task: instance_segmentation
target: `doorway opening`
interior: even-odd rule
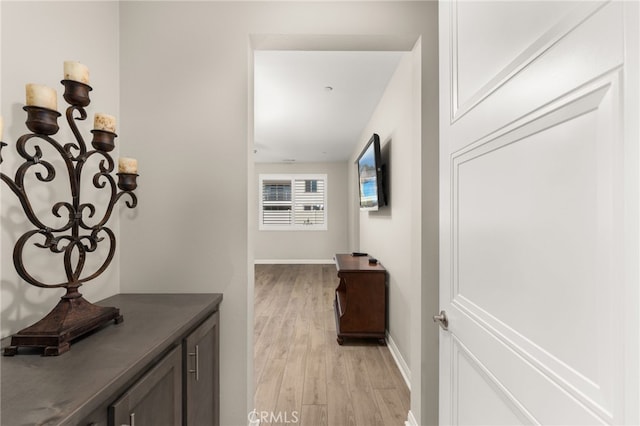
[[[330,399],[339,393],[327,390],[336,384],[332,379],[348,380],[357,376],[370,383],[376,381],[369,376],[358,375],[356,368],[367,369],[393,367],[401,383],[409,383],[411,373],[408,358],[413,347],[406,343],[401,350],[395,345],[390,345],[392,351],[389,356],[374,353],[381,349],[375,346],[368,353],[357,355],[348,350],[339,364],[330,364],[336,352],[320,355],[319,347],[335,349],[335,324],[332,339],[330,326],[334,323],[332,301],[337,281],[335,267],[331,258],[337,252],[356,251],[359,243],[359,211],[352,193],[356,186],[352,156],[362,136],[356,133],[355,143],[347,149],[347,156],[339,161],[325,161],[334,154],[327,150],[302,149],[300,154],[286,154],[261,139],[256,128],[261,119],[276,119],[282,108],[281,90],[272,92],[266,118],[258,111],[257,94],[256,58],[267,52],[278,51],[289,57],[301,52],[332,53],[346,56],[355,52],[384,53],[391,51],[399,57],[412,54],[417,40],[405,37],[387,39],[346,36],[256,37],[252,38],[250,67],[249,192],[249,277],[254,286],[249,289],[250,336],[255,336],[253,352],[255,365],[249,373],[256,391],[256,407],[260,415],[264,411],[277,415],[301,415],[304,407],[308,416],[322,414],[323,409],[332,414],[337,410],[326,409]],[[305,256],[278,253],[264,256],[264,238],[279,241],[290,239],[284,246],[309,248],[309,241],[318,241],[318,235],[298,235],[294,233],[261,235],[258,226],[258,172],[282,169],[300,171],[310,164],[318,168],[318,163],[339,164],[340,177],[336,182],[343,182],[343,202],[349,205],[344,207],[346,224],[336,224],[329,214],[329,227],[342,226],[343,242],[319,255],[311,249]],[[339,94],[333,82],[316,83],[317,92],[311,102],[317,106],[328,96]],[[402,404],[403,395],[390,396],[404,409],[403,420],[407,420],[409,389]],[[406,333],[419,340],[419,327],[413,327],[407,314]],[[327,309],[313,310],[314,303],[325,299]],[[330,129],[325,125],[324,132],[311,132],[312,137],[328,136]],[[269,405],[259,401],[260,395],[268,395]],[[420,393],[420,383],[416,383],[410,393]],[[413,276],[410,282],[420,284],[420,276]],[[344,400],[357,400],[358,396],[351,395]],[[418,296],[413,309],[420,309]],[[301,405],[290,405],[290,401],[301,401]],[[320,283],[317,287],[309,286],[310,281]],[[305,344],[302,339],[305,334],[310,339]],[[413,136],[420,142],[420,131]],[[351,383],[351,388],[358,389],[358,383]],[[400,356],[394,359],[393,348]],[[311,362],[320,357],[317,365]],[[319,384],[324,374],[324,385]],[[332,180],[329,174],[329,191]],[[412,115],[420,118],[419,112]],[[318,157],[304,157],[310,154]]]

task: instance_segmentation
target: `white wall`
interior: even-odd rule
[[[22,162],[15,149],[16,140],[22,135],[29,132],[25,125],[26,113],[22,108],[25,102],[25,83],[44,84],[58,90],[58,109],[63,115],[57,120],[61,130],[53,137],[63,143],[75,141],[64,116],[67,104],[63,99],[64,88],[60,83],[63,77],[63,61],[74,60],[84,63],[90,68],[91,104],[86,108],[88,119],[77,124],[85,140],[90,145],[94,112],[107,112],[120,118],[119,109],[118,2],[17,2],[3,1],[1,27],[2,37],[1,110],[5,128],[3,140],[10,145],[3,149],[2,172],[14,179],[16,169]],[[12,259],[13,246],[20,236],[35,227],[27,221],[16,195],[0,182],[1,266],[1,335],[7,336],[37,321],[53,308],[64,291],[59,289],[43,289],[32,286],[22,280],[15,271]],[[61,226],[67,218],[57,219],[51,213],[52,204],[59,201],[71,201],[67,174],[61,157],[42,140],[27,143],[32,153],[34,144],[40,145],[45,152],[44,160],[49,159],[57,168],[57,176],[52,183],[42,183],[31,177],[24,185],[30,194],[34,209],[48,226]],[[36,249],[30,242],[26,250],[25,263],[34,276],[45,282],[57,283],[66,282],[61,254],[55,255],[45,249]],[[111,265],[103,275],[79,288],[88,301],[96,301],[119,292],[119,258],[117,253]],[[86,167],[82,202],[94,202],[98,209],[105,204],[98,191],[89,191],[94,168]],[[108,248],[103,244],[98,254],[89,254],[84,276],[90,274],[106,255]],[[119,152],[126,153],[128,144],[133,143],[125,133],[115,140],[117,148],[111,153],[117,159],[120,146],[125,146]],[[118,207],[108,225],[117,235],[119,227]],[[42,238],[34,237],[29,241],[43,243]],[[45,172],[42,168],[32,167],[33,172]],[[66,216],[66,210],[62,209],[62,216]]]
[[[387,205],[376,211],[359,211],[359,251],[367,252],[378,259],[388,271],[388,335],[397,348],[400,356],[412,371],[419,359],[413,360],[411,356],[411,340],[413,336],[411,310],[420,307],[412,302],[420,290],[420,275],[414,272],[413,263],[420,260],[420,252],[416,253],[413,243],[415,234],[419,234],[420,224],[413,214],[415,210],[421,211],[420,192],[421,184],[416,174],[419,170],[420,134],[416,130],[416,123],[414,98],[420,91],[413,76],[420,73],[420,64],[414,64],[412,51],[404,54],[382,97],[360,139],[361,143],[352,155],[350,185],[357,188],[357,167],[355,163],[361,151],[373,133],[380,135],[382,160],[386,168]]]
[[[438,78],[437,63],[432,55],[437,55],[437,38],[421,37],[411,52],[406,54],[389,84],[367,127],[361,136],[361,145],[351,154],[353,164],[373,132],[381,137],[382,155],[387,167],[389,205],[376,212],[359,211],[357,200],[357,166],[350,166],[349,243],[353,249],[370,253],[381,261],[389,273],[389,335],[400,356],[400,367],[406,367],[411,387],[411,409],[409,422],[419,424],[438,424],[438,328],[432,326],[431,317],[438,308],[438,130],[437,84]],[[437,28],[436,16],[427,12],[425,19]],[[432,13],[437,9],[436,3],[430,3]]]
[[[258,231],[255,236],[255,243],[254,256],[257,262],[297,263],[310,262],[325,262],[332,263],[334,254],[348,252],[347,239],[347,190],[348,184],[347,163],[298,163],[294,164],[272,163],[255,163],[255,177],[250,185],[258,185],[258,177],[260,173],[283,174],[303,173],[308,174],[327,174],[327,231]],[[250,214],[249,220],[259,221],[258,214]]]

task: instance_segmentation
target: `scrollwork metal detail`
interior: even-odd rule
[[[43,288],[66,288],[66,293],[53,311],[39,322],[13,336],[12,344],[4,355],[15,355],[18,346],[45,347],[45,355],[56,355],[68,350],[70,340],[104,323],[105,319],[123,321],[116,308],[103,308],[112,310],[107,313],[101,308],[86,302],[78,291],[79,286],[101,275],[110,265],[116,251],[116,237],[113,231],[106,226],[118,201],[124,196],[130,198],[124,202],[128,208],[136,208],[137,198],[133,191],[136,186],[137,174],[118,174],[118,182],[113,175],[115,164],[109,152],[113,149],[115,134],[101,131],[98,142],[94,132],[93,150],[89,151],[76,122],[88,118],[85,108],[89,103],[88,93],[91,89],[88,85],[64,79],[65,99],[70,105],[66,111],[66,119],[76,141],[63,144],[51,137],[57,133],[57,111],[49,111],[36,107],[23,107],[27,113],[27,127],[33,132],[22,135],[16,142],[16,152],[25,160],[18,166],[13,179],[0,171],[0,178],[17,197],[28,220],[35,228],[28,231],[18,238],[13,251],[13,260],[18,275],[31,285]],[[57,218],[68,217],[67,221],[55,227],[48,226],[37,215],[25,186],[25,177],[31,172],[39,182],[52,182],[56,177],[57,171],[52,162],[43,158],[42,143],[52,146],[59,154],[67,171],[71,200],[55,202],[50,211]],[[28,271],[24,261],[25,245],[39,237],[43,239],[32,243],[37,247],[62,256],[66,282],[47,282]],[[109,191],[109,199],[101,217],[96,217],[97,211],[95,204],[80,201],[82,174],[90,158],[97,163],[97,170],[90,179],[95,189]],[[47,329],[66,328],[67,338],[58,332],[57,339],[34,343],[31,334],[42,333],[44,327],[42,323],[57,310],[64,311],[64,318],[59,324],[47,325]],[[108,242],[108,252],[102,263],[94,271],[85,271],[87,255],[96,252],[99,246]],[[75,300],[71,305],[60,306],[70,300]],[[8,144],[1,142],[0,150]],[[52,315],[59,317],[60,311]],[[0,151],[0,164],[3,159]],[[75,319],[74,308],[78,313]]]

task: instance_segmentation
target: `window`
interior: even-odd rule
[[[318,180],[305,180],[305,192],[309,193],[314,192],[318,192],[317,186],[318,188]]]
[[[326,191],[327,175],[282,175],[260,174],[259,179],[260,190],[259,225],[260,230],[327,230],[326,205]]]

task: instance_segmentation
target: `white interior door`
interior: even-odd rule
[[[440,3],[440,82],[441,264],[440,305],[449,318],[449,329],[440,333],[440,418],[441,424],[640,424],[638,382],[639,298],[638,269],[638,2],[503,2],[452,1]]]

